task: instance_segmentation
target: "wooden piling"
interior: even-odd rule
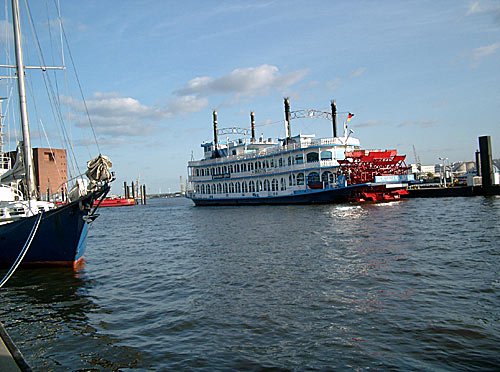
[[[480,136],[479,139],[480,163],[481,174],[482,180],[482,184],[483,188],[490,188],[493,184],[493,167],[491,145],[491,140],[490,136]]]
[[[146,185],[142,185],[142,188],[141,195],[143,202],[142,202],[145,206],[146,204]]]

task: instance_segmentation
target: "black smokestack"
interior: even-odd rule
[[[285,116],[286,134],[287,142],[288,144],[288,140],[291,139],[291,131],[290,104],[289,99],[288,97],[284,99],[285,112]]]
[[[335,100],[332,100],[331,103],[332,124],[333,128],[333,136],[334,138],[337,137],[337,109]]]
[[[217,116],[217,111],[214,110],[213,113],[213,122],[214,140],[214,146],[213,157],[219,157],[218,146],[218,141]]]
[[[255,142],[255,115],[253,111],[250,113],[251,119],[251,141],[252,143]]]

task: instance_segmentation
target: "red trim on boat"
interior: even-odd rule
[[[101,207],[114,207],[127,206],[131,206],[136,205],[136,200],[133,198],[109,197],[111,198],[106,198],[102,200],[102,201],[99,205]],[[98,200],[94,202],[94,206],[98,205],[99,202]]]

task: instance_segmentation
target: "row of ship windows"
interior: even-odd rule
[[[195,189],[195,193],[208,194],[235,193],[243,193],[250,192],[286,190],[287,186],[286,178],[282,177],[279,181],[275,178],[254,181],[252,180],[248,182],[244,181],[240,182],[224,182],[205,184],[196,184]],[[307,178],[307,185],[322,183],[326,185],[335,183],[335,175],[329,171],[325,171],[321,175],[317,172],[311,172],[305,178],[304,173],[292,174],[288,176],[288,186],[304,185]]]
[[[280,158],[275,161],[275,158],[254,161],[256,162],[245,162],[221,166],[206,168],[198,168],[194,169],[194,176],[210,176],[232,173],[246,172],[261,169],[266,169],[293,165],[294,164],[304,164],[304,154],[298,154],[287,158]],[[331,160],[333,159],[331,151],[323,151],[319,154],[318,152],[311,152],[306,154],[306,163],[318,162],[320,158],[323,160]]]

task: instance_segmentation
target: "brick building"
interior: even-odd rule
[[[56,194],[61,194],[61,189],[66,187],[67,177],[67,164],[66,149],[34,148],[33,149],[33,154],[35,173],[36,183],[38,187],[38,191],[42,199],[46,199],[47,194],[51,195]]]

